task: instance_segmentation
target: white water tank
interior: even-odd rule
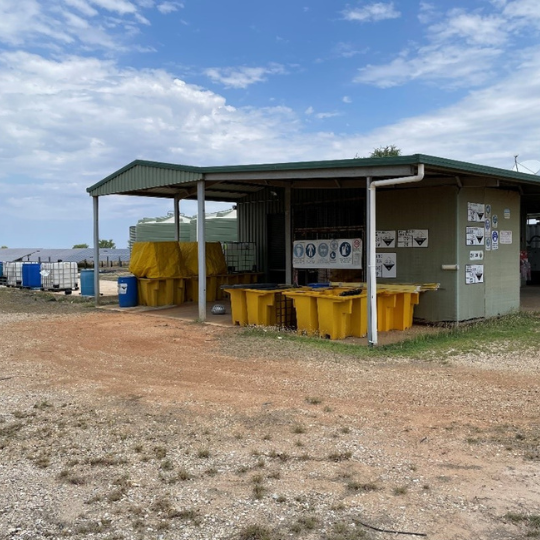
[[[15,286],[22,287],[22,272],[23,262],[6,262],[4,265],[4,269],[3,271],[6,278],[6,282],[8,286]]]
[[[78,288],[77,276],[78,274],[78,267],[76,262],[59,262],[51,263],[43,262],[41,265],[42,287],[45,290],[73,290]]]

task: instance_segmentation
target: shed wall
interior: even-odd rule
[[[458,245],[460,262],[458,300],[460,321],[500,315],[519,309],[520,301],[519,249],[520,237],[520,197],[517,192],[487,188],[464,188],[460,192],[458,197],[459,227]],[[491,206],[491,214],[484,219],[490,219],[490,231],[486,230],[485,223],[468,222],[468,203],[478,203]],[[484,245],[471,247],[466,241],[466,227],[483,226],[485,231]],[[512,232],[512,244],[498,243],[498,249],[486,249],[486,240],[492,231],[497,231],[499,236],[506,231]],[[482,264],[484,270],[483,283],[466,284],[466,266],[470,264]],[[471,251],[483,251],[484,261],[471,261]],[[493,219],[496,215],[499,226],[493,228]]]
[[[428,229],[428,247],[397,247],[397,238],[395,248],[377,249],[377,253],[396,253],[396,279],[378,279],[382,283],[440,283],[440,290],[422,293],[420,303],[415,309],[415,317],[431,322],[452,321],[456,319],[456,271],[442,270],[442,265],[456,265],[456,207],[457,187],[445,186],[430,188],[382,189],[377,192],[377,230],[398,230]]]

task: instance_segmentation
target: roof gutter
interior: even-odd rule
[[[424,177],[424,164],[418,164],[417,174],[411,176],[381,180],[372,181],[368,176],[367,181],[367,264],[368,268],[367,285],[368,307],[368,344],[370,347],[378,345],[377,318],[377,292],[376,269],[376,189],[379,187],[393,186],[408,183],[420,182]]]

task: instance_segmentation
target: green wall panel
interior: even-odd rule
[[[415,309],[415,317],[432,322],[456,320],[456,303],[457,271],[442,270],[443,265],[457,265],[456,240],[457,231],[456,224],[456,207],[457,187],[445,186],[444,187],[379,190],[377,194],[377,230],[397,230],[420,229],[428,229],[428,247],[402,248],[397,247],[388,249],[377,249],[377,253],[396,252],[397,275],[395,279],[379,279],[380,282],[395,283],[440,282],[440,290],[421,293],[420,303]]]

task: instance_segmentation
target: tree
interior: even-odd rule
[[[100,241],[99,239],[99,248],[103,248],[116,249],[116,247],[115,243],[112,239],[108,240],[101,239]]]
[[[390,157],[401,156],[401,149],[400,149],[394,145],[390,145],[388,146],[380,147],[373,150],[370,155],[369,158]]]
[[[81,243],[83,244],[75,244],[72,249],[82,249],[89,248],[89,245],[85,243]]]

